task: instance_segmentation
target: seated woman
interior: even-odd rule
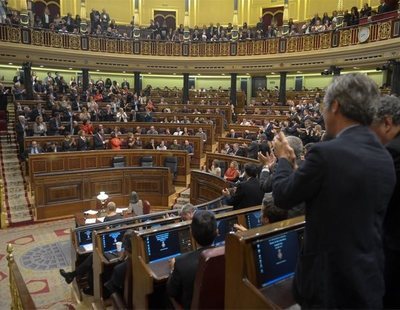
[[[235,182],[239,179],[240,173],[238,169],[238,164],[236,161],[232,161],[230,164],[229,168],[226,171],[224,175],[224,179],[227,181],[231,182]]]
[[[104,219],[104,222],[107,222],[115,220],[122,219],[123,217],[121,213],[117,213],[116,210],[116,204],[112,201],[107,204],[107,214]]]
[[[214,159],[210,168],[209,173],[213,174],[219,177],[222,177],[221,167],[220,169],[219,165],[219,161],[215,159],[215,161]]]
[[[117,133],[113,132],[111,134],[111,138],[109,144],[110,142],[110,148],[113,150],[120,150],[121,148],[122,141],[121,140],[118,136]]]
[[[36,117],[35,122],[33,126],[33,130],[34,136],[46,136],[47,134],[47,128],[46,124],[43,120],[43,117],[39,115],[39,116]]]
[[[146,214],[150,213],[150,204],[147,200],[143,201],[139,199],[138,194],[134,191],[131,192],[130,202],[129,200],[128,212],[130,212],[134,213],[134,216],[137,216]]]

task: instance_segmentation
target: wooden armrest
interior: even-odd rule
[[[124,303],[123,299],[122,298],[118,293],[115,292],[110,296],[111,300],[113,309],[118,310],[123,310],[127,309],[127,307]]]

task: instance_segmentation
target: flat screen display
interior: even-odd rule
[[[124,235],[126,230],[117,230],[119,231],[115,231],[107,233],[102,234],[101,237],[103,249],[103,253],[113,253],[117,251],[116,244],[118,242],[122,242],[123,236]],[[123,247],[122,245],[122,249],[123,251]]]
[[[217,224],[218,234],[214,242],[214,245],[217,246],[223,245],[225,242],[225,236],[230,233],[234,233],[235,231],[234,224],[238,224],[237,217],[235,216],[233,217],[229,217],[219,220],[217,220]]]
[[[145,249],[149,263],[153,263],[159,261],[169,259],[177,256],[183,253],[192,251],[193,249],[190,232],[190,228],[188,226],[181,229],[173,229],[152,234],[144,237]]]
[[[258,285],[261,287],[266,287],[286,279],[294,275],[302,237],[302,229],[300,230],[293,230],[271,237],[253,242],[253,252],[256,266]]]
[[[262,215],[260,210],[252,212],[245,214],[247,228],[250,229],[262,226],[261,217]]]
[[[78,244],[79,246],[83,246],[88,244],[92,244],[92,229],[87,229],[89,230],[83,230],[79,231],[77,235],[78,239]]]

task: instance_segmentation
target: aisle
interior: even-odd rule
[[[4,186],[4,197],[7,214],[8,223],[10,226],[17,225],[28,224],[33,222],[33,218],[32,205],[28,195],[27,183],[24,178],[21,164],[18,158],[18,153],[14,125],[15,117],[13,105],[9,104],[8,107],[9,117],[8,130],[11,135],[11,145],[4,136],[0,140],[0,171]]]

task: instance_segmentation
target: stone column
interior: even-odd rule
[[[88,90],[89,86],[89,69],[84,68],[83,70],[82,68],[82,88],[84,92]]]
[[[287,35],[290,33],[289,24],[289,9],[288,0],[284,0],[284,5],[283,22],[282,31],[282,35]]]
[[[135,40],[139,40],[140,38],[140,31],[139,22],[140,24],[139,17],[139,0],[134,0],[134,27],[133,31],[132,36]]]
[[[31,69],[32,63],[30,62],[24,62],[22,65],[24,81],[24,85],[26,94],[26,99],[31,100],[33,100],[33,89],[32,74]]]
[[[85,34],[88,32],[87,16],[86,5],[86,0],[81,0],[80,3],[80,14],[81,20],[80,29],[80,33]],[[93,32],[93,29],[92,30]]]
[[[286,104],[286,86],[287,72],[280,72],[280,79],[279,96],[279,102],[282,104]]]
[[[235,107],[237,103],[237,73],[231,73],[231,79],[230,96],[230,101]]]
[[[189,0],[184,0],[185,2],[185,7],[184,24],[184,41],[187,42],[190,40],[190,26],[189,9]]]
[[[391,88],[391,94],[393,94],[397,96],[400,96],[400,62],[398,61],[392,61],[392,69]]]
[[[183,86],[182,103],[185,104],[186,104],[189,99],[189,73],[184,73],[183,76]]]
[[[238,0],[233,0],[234,2],[233,20],[232,25],[233,29],[232,30],[232,40],[236,41],[237,39],[238,41]]]
[[[140,77],[141,77],[140,72],[134,72],[134,89],[136,94],[139,95],[140,95],[141,90],[141,86]]]

